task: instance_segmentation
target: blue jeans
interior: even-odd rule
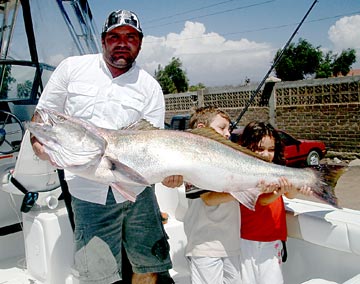
[[[84,282],[111,283],[121,279],[121,248],[123,245],[133,269],[134,273],[145,273],[166,271],[172,267],[169,252],[169,246],[167,240],[167,236],[162,224],[160,212],[153,187],[148,187],[142,193],[137,196],[137,200],[133,203],[129,201],[117,204],[114,198],[111,190],[109,190],[106,205],[97,204],[88,202],[72,197],[72,205],[74,213],[75,223],[75,252],[74,274],[78,279]]]

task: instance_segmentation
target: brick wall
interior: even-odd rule
[[[338,105],[334,104],[332,105],[300,106],[296,107],[279,107],[276,111],[276,123],[278,128],[287,130],[290,133],[296,137],[300,137],[306,139],[316,139],[324,141],[329,151],[342,152],[351,152],[360,153],[360,128],[359,124],[360,118],[360,104],[348,104]]]

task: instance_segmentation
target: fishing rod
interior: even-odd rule
[[[278,56],[276,58],[268,71],[256,89],[252,94],[249,100],[246,104],[242,111],[239,115],[237,119],[231,126],[230,133],[235,128],[242,117],[248,109],[251,104],[259,91],[264,84],[266,80],[269,76],[272,71],[278,63],[282,57],[286,49],[289,45],[296,34],[311,11],[315,5],[319,0],[314,0],[314,1],[301,21],[298,25],[293,33],[282,49]]]

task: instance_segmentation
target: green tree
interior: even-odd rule
[[[317,70],[316,69],[316,74],[315,78],[327,78],[332,76],[333,62],[335,57],[332,52],[333,51],[330,51],[326,53],[321,60],[320,64]]]
[[[160,84],[164,94],[168,94],[176,92],[176,88],[174,84],[174,83],[169,76],[160,65],[158,65],[158,69],[155,72],[155,77],[156,79],[159,83]]]
[[[353,49],[348,49],[344,51],[337,57],[335,58],[334,59],[332,66],[332,72],[335,77],[339,75],[340,74],[344,76],[345,76],[349,73],[352,63],[353,65],[356,61],[356,51]]]
[[[332,51],[330,51],[325,54],[320,50],[320,47],[313,47],[310,43],[303,39],[299,39],[297,44],[292,43],[284,52],[282,57],[275,67],[275,72],[277,77],[285,81],[301,80],[309,76],[315,76],[317,78],[326,78],[331,76],[346,75],[350,70],[351,65],[356,62],[356,51],[353,49],[348,49],[344,51],[339,55],[334,55]],[[275,56],[274,62],[281,52],[281,50],[278,50]]]
[[[159,65],[157,70],[155,72],[155,77],[161,86],[163,90],[164,94],[185,92],[189,89],[188,79],[185,72],[182,68],[182,64],[179,58],[173,57],[170,63],[163,68]]]
[[[203,83],[199,83],[196,85],[192,85],[189,87],[189,91],[197,91],[205,88],[205,85]]]
[[[308,75],[314,74],[320,65],[320,61],[322,57],[322,53],[318,46],[317,48],[313,47],[310,43],[303,39],[299,39],[298,44],[291,43],[287,49],[285,50],[281,59],[275,67],[275,72],[277,77],[285,81],[302,80]],[[275,56],[274,61],[280,54],[281,50],[278,50]]]
[[[11,66],[9,65],[2,65],[0,68],[0,76],[1,86],[0,95],[0,99],[6,99],[8,96],[8,92],[10,89],[10,84],[16,82],[16,79],[11,76]]]
[[[18,84],[17,87],[17,94],[18,98],[29,98],[31,93],[32,87],[32,82],[30,80],[26,80],[23,84]]]

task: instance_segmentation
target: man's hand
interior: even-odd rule
[[[33,150],[36,156],[40,158],[41,160],[45,160],[50,161],[50,157],[49,156],[45,151],[43,145],[35,138],[37,137],[31,136],[30,138]]]
[[[30,137],[30,139],[32,146],[34,152],[37,157],[42,160],[49,161],[53,166],[54,164],[51,160],[49,155],[46,153],[44,148],[42,144],[35,136],[31,134]],[[36,111],[33,116],[31,120],[31,121],[35,122],[39,122],[39,123],[43,122],[43,121],[39,113]]]
[[[37,157],[42,160],[47,161],[53,166],[59,168],[61,168],[57,165],[51,160],[49,155],[45,152],[44,147],[34,136],[31,136],[30,139],[32,146],[34,152]]]
[[[175,175],[167,177],[162,181],[162,185],[172,188],[178,187],[183,184],[183,176],[179,175]]]

